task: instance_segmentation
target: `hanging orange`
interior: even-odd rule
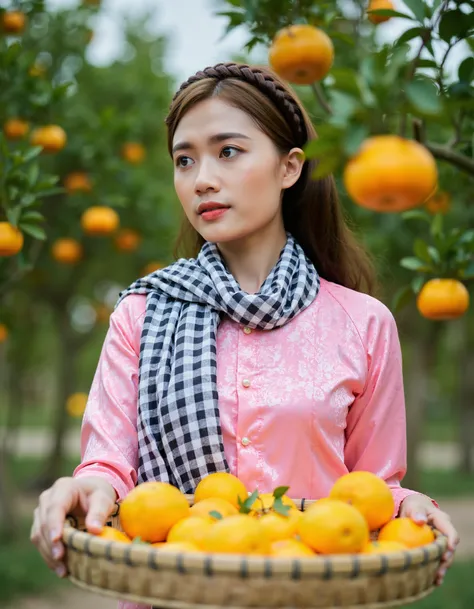
[[[24,31],[26,24],[26,16],[23,12],[19,11],[4,11],[1,21],[1,28],[5,33],[12,34],[20,34]]]
[[[24,243],[24,236],[18,228],[7,222],[0,222],[0,256],[5,257],[16,255],[21,251]]]
[[[379,212],[400,212],[423,204],[436,189],[438,176],[436,162],[431,153],[422,145],[416,141],[402,138],[396,135],[378,135],[365,140],[356,155],[347,162],[343,174],[344,185],[351,198],[360,206]]]
[[[83,250],[82,245],[77,240],[69,238],[62,238],[56,240],[53,244],[51,250],[52,256],[58,263],[70,265],[77,263],[82,258]]]
[[[371,14],[370,11],[377,10],[387,9],[388,10],[394,10],[394,6],[391,0],[370,0],[368,8],[368,19],[374,24],[379,24],[387,21],[392,17],[374,14]]]
[[[324,31],[311,25],[302,24],[287,27],[279,31],[274,38],[269,51],[269,63],[276,73],[282,78],[292,83],[302,85],[308,85],[323,79],[329,71],[334,61],[334,49],[332,41]]]
[[[23,119],[17,118],[11,118],[6,121],[3,127],[4,133],[6,138],[10,140],[17,140],[22,138],[28,133],[29,127],[29,123]]]
[[[64,186],[70,195],[76,192],[81,192],[88,193],[92,191],[92,184],[88,175],[84,172],[72,172],[65,176],[64,181]]]
[[[141,236],[136,230],[124,228],[119,232],[115,238],[115,244],[118,250],[124,252],[131,252],[136,250],[139,246],[141,242]]]
[[[146,151],[143,145],[137,142],[126,142],[122,147],[121,154],[123,159],[132,164],[140,164],[144,159],[146,155]]]
[[[30,141],[33,146],[42,146],[44,152],[51,153],[56,153],[62,150],[65,146],[67,142],[67,136],[65,131],[58,125],[49,125],[40,127],[34,130],[31,136]]]
[[[455,279],[433,279],[426,282],[418,294],[417,301],[417,307],[421,315],[427,319],[436,320],[449,320],[459,318],[468,310],[470,299],[468,290],[463,283]]]
[[[81,224],[82,228],[86,234],[98,236],[105,236],[115,232],[119,226],[120,220],[116,211],[109,207],[105,206],[91,206],[83,214],[81,218]]]

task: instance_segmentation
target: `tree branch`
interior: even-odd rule
[[[319,83],[315,82],[311,84],[311,87],[319,104],[328,114],[332,115],[333,113],[332,109],[331,108],[325,98]]]
[[[441,145],[426,142],[424,144],[428,150],[432,153],[435,158],[446,161],[465,172],[474,176],[474,161],[463,155],[456,152],[451,149]]]

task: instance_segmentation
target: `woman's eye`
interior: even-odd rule
[[[240,150],[239,149],[232,146],[227,146],[222,149],[221,154],[224,158],[233,158],[236,154],[240,152]]]
[[[192,160],[190,157],[184,155],[177,158],[175,163],[177,167],[185,168],[191,164]]]

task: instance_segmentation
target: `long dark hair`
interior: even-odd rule
[[[267,67],[228,63],[214,66],[199,72],[183,83],[174,97],[166,121],[168,132],[168,148],[171,155],[173,137],[179,121],[193,106],[206,99],[216,97],[245,112],[253,118],[265,134],[272,140],[279,151],[284,154],[294,147],[302,147],[317,136],[311,121],[300,101],[290,87]],[[312,179],[315,161],[306,161],[300,177],[294,186],[283,192],[282,211],[285,230],[291,233],[324,279],[361,292],[373,293],[376,287],[374,266],[366,250],[357,240],[347,224],[338,197],[334,178]],[[204,242],[203,238],[184,216],[175,248],[175,254],[187,257],[196,257]]]

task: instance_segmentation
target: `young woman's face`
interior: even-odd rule
[[[226,243],[253,235],[274,225],[277,230],[284,230],[281,214],[281,192],[297,182],[302,166],[301,149],[296,148],[285,155],[280,154],[270,138],[261,131],[251,117],[244,112],[214,97],[199,103],[184,115],[176,129],[173,140],[174,182],[177,195],[190,222],[206,241]]]

